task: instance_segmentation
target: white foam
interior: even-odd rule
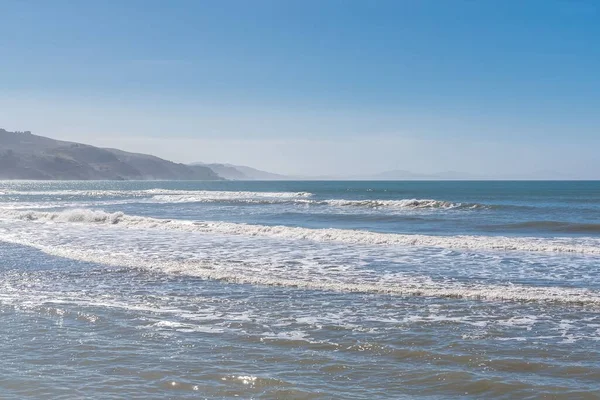
[[[152,195],[154,199],[160,201],[189,202],[193,201],[212,200],[224,200],[247,199],[283,199],[306,198],[314,195],[308,192],[263,192],[241,191],[185,191],[163,190],[149,190],[142,193]]]
[[[571,253],[600,255],[600,240],[591,238],[546,238],[524,237],[482,236],[470,236],[464,235],[452,236],[410,235],[403,234],[381,233],[358,230],[332,229],[315,229],[299,227],[257,225],[223,222],[207,222],[183,220],[170,220],[128,215],[121,212],[111,213],[86,209],[77,209],[53,212],[10,210],[0,210],[0,218],[5,218],[46,223],[50,222],[116,225],[127,228],[144,229],[178,230],[180,231],[253,237],[265,237],[292,240],[308,240],[320,242],[332,242],[362,245],[407,246],[476,250]]]
[[[337,207],[392,208],[403,209],[464,209],[487,208],[481,204],[453,202],[431,199],[402,199],[390,200],[372,199],[362,200],[340,199],[309,199],[314,194],[307,192],[274,192],[240,191],[190,190],[148,189],[146,190],[77,190],[31,191],[10,191],[0,192],[0,195],[20,195],[66,197],[82,197],[103,198],[108,197],[147,198],[156,203],[193,203],[232,202],[258,204],[274,204],[323,205]]]
[[[151,198],[152,202],[159,203],[202,203],[225,202],[260,204],[266,204],[293,203],[296,201],[301,204],[304,203],[311,203],[311,201],[299,199],[308,196],[302,193],[287,193],[283,192],[277,193],[261,193],[239,192],[206,192],[202,193],[177,195],[173,194],[163,195],[156,195]]]
[[[538,317],[534,315],[528,315],[522,316],[512,317],[506,320],[501,320],[497,322],[500,325],[515,327],[523,327],[527,329],[527,330],[531,330],[533,326],[538,322]]]
[[[464,203],[455,203],[446,201],[429,199],[370,200],[324,199],[326,200],[320,200],[301,198],[309,196],[283,196],[279,194],[275,196],[271,196],[267,194],[259,196],[254,195],[250,196],[246,195],[242,192],[237,194],[232,194],[233,192],[218,194],[214,192],[201,193],[203,194],[169,195],[159,195],[153,196],[152,201],[159,203],[200,203],[221,202],[225,201],[241,203],[258,204],[287,204],[321,206],[344,207],[385,208],[410,209],[466,209],[485,208],[485,205]]]
[[[92,223],[115,224],[121,221],[125,216],[123,212],[111,213],[107,213],[103,211],[97,211],[86,209],[77,209],[62,211],[51,212],[37,211],[30,210],[24,211],[6,209],[0,211],[0,217],[6,217],[29,221],[75,223]],[[139,219],[144,217],[135,217]]]
[[[388,200],[378,200],[374,199],[366,200],[348,200],[341,199],[337,200],[326,200],[325,203],[334,206],[352,206],[359,207],[380,208],[384,207],[395,208],[410,208],[414,209],[427,208],[453,209],[456,208],[481,208],[485,206],[479,204],[457,203],[446,201],[430,199],[410,199]]]
[[[50,246],[16,237],[3,236],[0,240],[36,248],[50,255],[82,261],[114,266],[148,270],[171,274],[182,274],[231,283],[285,287],[298,289],[330,291],[351,293],[355,292],[403,296],[448,298],[474,300],[556,303],[568,305],[579,305],[600,307],[600,295],[599,291],[558,287],[545,287],[517,285],[444,283],[417,279],[407,279],[400,281],[381,280],[377,282],[344,281],[340,279],[320,279],[320,277],[291,276],[279,275],[269,268],[262,272],[239,263],[231,264],[223,264],[198,260],[175,260],[156,257],[144,257],[139,254],[123,253],[93,249],[72,248],[66,245],[60,246]]]
[[[15,191],[15,190],[0,192],[0,195],[22,195],[45,196],[71,196],[94,197],[141,197],[164,196],[195,196],[209,198],[220,198],[224,199],[233,198],[286,198],[309,197],[314,194],[307,192],[263,192],[241,191],[220,191],[198,190],[181,190],[159,189],[149,189],[145,190],[62,190],[40,191]]]

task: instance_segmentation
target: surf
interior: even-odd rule
[[[257,273],[255,268],[247,268],[246,263],[225,264],[212,260],[177,260],[103,251],[92,249],[73,248],[68,246],[49,246],[25,239],[2,237],[1,241],[35,248],[49,255],[84,262],[170,274],[191,276],[204,279],[220,281],[231,284],[243,284],[280,287],[302,290],[311,290],[348,293],[362,293],[408,297],[425,297],[470,300],[548,303],[572,306],[600,307],[600,292],[594,290],[559,287],[542,287],[506,284],[468,284],[436,282],[416,277],[405,277],[397,281],[383,280],[378,282],[354,280],[350,282],[337,279],[326,279],[283,276],[279,276],[271,270]]]
[[[416,234],[383,233],[370,231],[334,228],[320,229],[278,225],[261,225],[215,221],[176,220],[129,215],[122,212],[109,213],[102,211],[86,209],[79,209],[59,211],[7,210],[0,210],[0,219],[5,219],[39,223],[71,223],[116,226],[132,229],[151,229],[174,230],[207,234],[219,234],[252,237],[267,237],[291,240],[308,240],[318,242],[333,242],[358,245],[431,247],[464,250],[509,251],[564,253],[574,253],[600,255],[600,240],[593,238],[550,238],[460,235],[450,236],[440,236]]]

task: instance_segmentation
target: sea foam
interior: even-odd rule
[[[43,244],[14,237],[2,237],[2,241],[33,247],[50,255],[86,262],[172,274],[181,274],[236,284],[245,284],[284,287],[295,289],[329,291],[349,293],[366,293],[413,297],[429,297],[474,300],[530,302],[563,304],[573,306],[583,306],[600,307],[600,292],[592,290],[557,287],[540,287],[506,284],[468,284],[412,280],[396,281],[382,280],[378,282],[368,281],[355,281],[351,282],[332,279],[312,279],[304,277],[279,276],[272,270],[256,273],[255,269],[247,269],[243,264],[221,265],[216,261],[162,259],[155,257],[142,257],[136,255],[62,246],[48,246]]]
[[[151,229],[174,230],[207,234],[216,234],[274,238],[292,240],[308,240],[320,242],[334,242],[359,245],[413,246],[473,250],[573,253],[600,255],[600,240],[592,238],[544,238],[522,237],[482,236],[459,235],[453,236],[413,235],[342,229],[316,229],[300,227],[257,225],[238,223],[205,221],[171,220],[129,215],[119,212],[114,213],[85,209],[76,209],[55,212],[12,210],[0,210],[0,218],[47,223],[73,223],[113,225],[134,229]]]
[[[153,201],[159,203],[202,203],[225,202],[252,204],[286,204],[316,206],[349,207],[380,208],[417,209],[466,209],[487,208],[487,206],[481,204],[467,203],[455,203],[447,201],[430,199],[410,199],[388,200],[360,200],[338,199],[325,199],[323,200],[300,198],[304,196],[277,196],[259,195],[248,196],[226,193],[228,194],[215,194],[215,192],[207,192],[200,194],[174,195],[157,195],[152,197]]]
[[[308,192],[268,192],[246,191],[220,191],[198,190],[182,190],[162,189],[154,188],[156,189],[136,190],[59,190],[37,191],[23,191],[9,190],[0,192],[0,195],[42,196],[67,196],[90,197],[141,197],[164,196],[192,196],[218,198],[228,199],[229,198],[284,198],[309,197],[314,195]]]
[[[227,202],[245,204],[288,204],[320,206],[346,207],[383,208],[412,209],[469,209],[490,208],[486,204],[454,202],[434,199],[420,199],[412,198],[391,200],[387,199],[314,199],[314,194],[309,192],[276,192],[242,191],[191,190],[148,189],[146,190],[75,190],[41,191],[14,191],[0,192],[0,196],[5,195],[34,196],[63,197],[69,198],[78,197],[101,198],[120,198],[143,199],[157,203],[208,203]]]

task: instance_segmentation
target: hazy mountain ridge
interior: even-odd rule
[[[65,180],[246,180],[478,180],[572,180],[574,176],[554,171],[537,171],[529,174],[488,176],[462,172],[450,171],[435,173],[418,173],[406,170],[392,170],[374,174],[333,176],[329,175],[317,176],[289,176],[268,172],[245,166],[220,163],[194,163],[188,165],[169,161],[152,155],[133,153],[111,148],[101,148],[80,143],[57,140],[46,137],[35,135],[28,131],[22,132],[10,132],[0,128],[0,179]]]
[[[73,180],[216,180],[224,179],[209,168],[204,166],[192,166],[176,163],[150,155],[126,152],[121,150],[101,148],[79,143],[62,141],[32,134],[28,131],[22,132],[10,132],[0,128],[0,179]]]
[[[199,162],[191,164],[193,166],[207,166],[220,176],[226,179],[233,180],[288,180],[293,178],[287,176],[260,170],[246,166],[235,165],[231,164],[211,163],[206,163]]]

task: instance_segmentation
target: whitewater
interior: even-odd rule
[[[0,311],[3,316],[0,350],[7,359],[18,360],[5,370],[5,382],[18,382],[15,392],[29,397],[28,387],[37,387],[49,396],[67,396],[58,385],[36,381],[18,366],[62,363],[71,375],[55,377],[68,388],[67,379],[85,381],[102,369],[104,380],[91,382],[114,398],[145,396],[191,398],[201,393],[204,397],[349,398],[372,386],[372,397],[378,397],[378,387],[394,398],[418,395],[458,397],[467,392],[509,398],[530,396],[592,398],[600,389],[600,183],[592,182],[11,182],[0,182]],[[19,349],[29,347],[26,360]]]
[[[209,234],[221,234],[270,237],[297,240],[329,241],[351,244],[415,246],[428,247],[438,247],[454,249],[469,249],[547,252],[559,252],[600,254],[600,240],[588,238],[584,239],[556,238],[551,239],[530,237],[472,236],[461,235],[448,237],[444,236],[408,235],[353,230],[333,229],[313,229],[298,227],[239,224],[233,223],[162,219],[127,215],[122,212],[109,213],[87,209],[75,209],[59,212],[21,211],[0,211],[0,218],[39,222],[85,223],[92,224],[118,225],[129,228],[144,229],[168,229]]]

